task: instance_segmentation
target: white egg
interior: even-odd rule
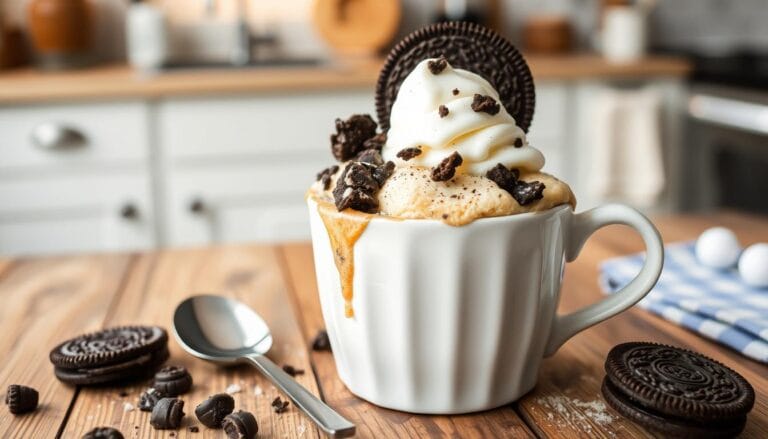
[[[735,234],[729,229],[722,227],[715,227],[707,230],[701,234],[696,243],[695,248],[695,254],[700,263],[708,267],[721,269],[735,266],[741,252],[741,247]]]
[[[738,269],[743,281],[747,284],[754,287],[768,287],[768,243],[761,243],[752,245],[745,249],[740,258],[738,264]]]

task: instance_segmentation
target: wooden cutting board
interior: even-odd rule
[[[372,55],[377,53],[388,45],[393,39],[398,29],[401,15],[401,6],[399,0],[316,0],[314,4],[313,19],[319,33],[331,47],[341,53],[349,55]]]

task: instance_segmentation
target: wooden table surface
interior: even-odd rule
[[[352,396],[337,378],[332,354],[308,350],[309,342],[323,323],[317,298],[310,245],[303,243],[271,246],[228,246],[134,254],[117,254],[0,260],[0,353],[0,393],[12,382],[34,386],[40,391],[41,407],[32,414],[14,417],[4,408],[0,410],[0,438],[77,438],[94,426],[114,426],[128,437],[173,437],[192,438],[223,437],[223,432],[201,428],[199,433],[191,433],[187,427],[200,424],[190,413],[201,400],[234,384],[242,388],[235,396],[237,407],[254,412],[260,425],[260,437],[320,437],[318,430],[292,406],[285,414],[274,414],[269,405],[278,392],[250,367],[219,369],[185,354],[174,339],[170,343],[171,363],[185,365],[196,380],[192,392],[183,396],[188,415],[177,432],[154,432],[148,424],[149,413],[130,409],[147,383],[137,383],[128,387],[73,388],[56,381],[47,358],[49,350],[59,341],[86,331],[121,324],[158,324],[170,329],[172,309],[185,297],[197,293],[214,292],[244,300],[264,316],[273,331],[275,343],[270,355],[278,364],[289,364],[307,371],[297,379],[357,425],[359,437],[587,437],[591,438],[646,437],[649,433],[609,409],[603,409],[599,390],[605,355],[613,345],[630,340],[645,340],[684,346],[715,358],[743,374],[757,390],[756,406],[749,416],[743,438],[768,438],[768,367],[636,308],[579,334],[543,363],[537,388],[515,404],[487,412],[457,416],[420,416],[378,408]],[[567,267],[560,311],[571,310],[602,297],[597,285],[597,264],[603,259],[640,250],[640,239],[620,225],[599,231],[588,243],[579,259]],[[733,227],[743,242],[768,241],[768,219],[726,213],[712,216],[660,218],[655,221],[667,242],[694,238],[706,228],[715,224]]]

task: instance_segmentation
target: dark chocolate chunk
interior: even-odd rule
[[[545,188],[544,184],[538,181],[526,182],[522,180],[518,180],[511,194],[516,201],[522,206],[527,205],[535,201],[543,198],[543,192]]]
[[[331,347],[329,337],[327,331],[324,329],[320,329],[317,333],[312,342],[312,350],[317,351],[330,351]]]
[[[243,411],[239,411],[230,414],[225,417],[222,423],[222,427],[228,438],[233,439],[251,439],[255,438],[258,431],[258,424],[255,418],[251,413]]]
[[[363,144],[363,149],[374,149],[378,151],[381,151],[387,140],[387,133],[380,133],[366,140]]]
[[[199,421],[204,425],[210,428],[220,428],[224,417],[231,413],[234,409],[235,403],[233,397],[225,393],[221,393],[210,396],[196,407],[194,412]]]
[[[517,148],[521,148],[524,144],[522,139],[520,138],[516,138],[514,142],[514,147]]]
[[[39,395],[37,391],[30,387],[16,384],[12,384],[8,386],[5,399],[5,402],[10,412],[15,415],[27,413],[35,410],[38,405]]]
[[[336,173],[339,169],[338,165],[334,165],[324,169],[316,175],[316,181],[321,181],[323,186],[324,190],[328,190],[330,187],[332,175]]]
[[[392,49],[385,62],[376,85],[376,106],[379,125],[384,132],[390,128],[390,113],[403,81],[423,59],[438,57],[444,55],[453,68],[462,69],[478,74],[489,82],[498,93],[500,102],[523,130],[527,132],[533,117],[535,102],[535,93],[533,79],[529,68],[519,51],[507,40],[496,32],[477,24],[466,22],[449,22],[434,24],[418,29],[407,36]]]
[[[83,435],[81,439],[124,439],[123,434],[118,430],[114,428],[110,427],[96,427]]]
[[[335,119],[336,134],[331,135],[331,142],[332,152],[335,158],[339,161],[346,161],[351,159],[358,153],[364,149],[364,142],[372,138],[376,135],[377,123],[368,115],[353,115],[348,120]]]
[[[493,97],[486,95],[474,94],[473,101],[471,105],[472,110],[476,112],[484,112],[490,115],[496,115],[500,110],[500,105]]]
[[[431,176],[432,180],[437,181],[447,181],[454,177],[456,168],[462,164],[463,159],[458,152],[454,152],[449,156],[442,160],[440,164],[432,169]]]
[[[444,105],[440,105],[438,109],[439,116],[442,118],[446,117],[449,113],[449,109]]]
[[[191,376],[187,370],[181,366],[172,366],[174,365],[164,367],[155,374],[154,384],[154,388],[168,396],[177,396],[186,393],[191,389],[193,381]]]
[[[168,396],[154,388],[149,388],[140,395],[139,400],[138,406],[141,411],[151,412],[156,404],[159,400]]]
[[[399,151],[396,156],[401,159],[407,161],[413,158],[422,154],[422,150],[417,147],[413,147],[409,148],[405,148]]]
[[[602,391],[606,401],[621,414],[665,437],[736,437],[743,430],[748,412],[752,409],[755,399],[754,389],[741,375],[721,364],[700,354],[679,348],[652,343],[632,342],[618,345],[609,352],[605,365],[606,376],[603,382]]]
[[[455,88],[452,90],[452,94],[455,96],[459,94],[459,89]]]
[[[447,60],[442,54],[439,58],[430,60],[427,62],[427,66],[431,73],[435,75],[440,74],[447,66]]]
[[[354,160],[358,162],[366,163],[378,166],[384,163],[383,159],[379,150],[373,149],[366,149],[361,152],[356,156]]]
[[[510,169],[499,163],[493,168],[486,173],[486,177],[495,182],[499,187],[512,194],[519,177],[519,171],[516,169]]]
[[[282,368],[284,372],[293,377],[297,376],[298,375],[302,375],[306,372],[302,369],[298,369],[292,366],[293,365],[289,365],[285,364]]]
[[[182,418],[186,415],[183,411],[184,403],[182,400],[175,398],[163,398],[158,401],[152,411],[150,419],[150,425],[156,429],[177,429],[181,424]]]
[[[280,414],[288,410],[289,402],[290,401],[284,400],[283,400],[278,396],[272,401],[271,406],[272,406],[275,413]]]

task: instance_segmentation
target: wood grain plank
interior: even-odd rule
[[[521,414],[539,429],[542,436],[595,437],[645,437],[649,434],[641,428],[624,420],[611,408],[597,416],[591,410],[593,401],[601,402],[600,384],[604,375],[603,363],[608,351],[616,344],[634,340],[651,341],[680,346],[695,350],[720,361],[744,375],[757,390],[757,400],[742,438],[768,438],[768,367],[746,358],[727,348],[635,307],[627,312],[583,332],[564,345],[554,356],[543,363],[537,389],[519,403]],[[600,231],[588,242],[579,258],[567,267],[562,293],[561,312],[571,311],[602,298],[597,282],[598,264],[605,259],[642,250],[642,242],[626,227],[614,226]],[[694,239],[701,231],[716,224],[724,224],[733,228],[743,239],[768,240],[768,222],[742,217],[721,215],[714,217],[679,217],[659,219],[656,223],[667,242]]]
[[[352,395],[338,378],[334,361],[331,352],[312,352],[310,354],[321,389],[326,401],[357,425],[358,436],[364,438],[447,437],[533,437],[532,433],[511,406],[478,414],[457,416],[421,416],[377,407]],[[287,244],[281,246],[283,257],[285,275],[301,310],[300,315],[303,320],[306,340],[310,342],[319,329],[324,328],[316,286],[311,248],[308,244]]]
[[[243,246],[167,251],[154,255],[142,256],[132,270],[124,292],[103,324],[109,326],[120,324],[157,324],[171,330],[172,314],[176,305],[186,297],[200,293],[222,294],[238,298],[253,307],[268,322],[275,341],[269,356],[278,364],[290,364],[305,370],[305,374],[296,378],[313,393],[318,391],[303,338],[286,292],[275,252],[272,248]],[[235,394],[236,408],[253,412],[259,423],[259,437],[303,438],[320,436],[313,424],[293,406],[285,414],[275,415],[269,405],[278,392],[251,367],[220,368],[189,356],[173,338],[170,343],[171,357],[168,364],[178,364],[189,368],[195,383],[191,392],[182,396],[187,415],[180,431],[154,431],[149,424],[149,414],[135,410],[126,411],[126,403],[136,406],[138,397],[148,383],[142,382],[123,388],[112,387],[82,390],[74,406],[64,433],[64,437],[79,437],[84,432],[97,425],[113,426],[127,433],[126,437],[174,437],[204,438],[221,437],[221,431],[208,429],[199,424],[193,413],[194,407],[211,394],[225,391],[228,386],[237,384],[242,390]],[[200,428],[200,433],[191,433],[187,428],[195,424]],[[261,395],[255,395],[256,385],[263,391]]]
[[[0,350],[3,354],[3,360],[0,364],[0,389],[3,393],[9,384],[17,383],[32,386],[40,392],[40,407],[36,412],[21,416],[13,416],[6,409],[0,410],[0,437],[11,438],[54,437],[61,426],[76,390],[55,379],[48,357],[49,350],[64,339],[99,327],[129,265],[130,257],[125,255],[108,256],[82,256],[24,260],[13,264],[13,268],[0,279],[0,334]]]

